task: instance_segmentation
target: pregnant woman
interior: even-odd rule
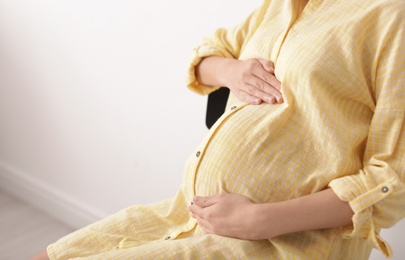
[[[225,112],[197,147],[187,162],[183,181],[175,197],[155,204],[132,206],[58,240],[33,259],[288,259],[368,259],[372,248],[377,248],[389,257],[392,253],[390,247],[379,235],[380,228],[389,228],[405,216],[405,78],[405,2],[401,0],[266,0],[246,20],[230,30],[219,29],[194,49],[188,76],[188,87],[199,94],[207,94],[222,86],[227,86],[231,91]]]

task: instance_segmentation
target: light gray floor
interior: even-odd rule
[[[54,219],[38,210],[7,193],[1,190],[0,191],[0,260],[28,260],[32,256],[45,249],[48,244],[73,231],[72,229]]]

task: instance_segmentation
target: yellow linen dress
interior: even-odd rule
[[[188,87],[201,94],[209,93],[217,88],[199,84],[195,79],[194,66],[204,57],[212,55],[241,59],[262,58],[274,61],[277,77],[282,83],[282,91],[285,102],[281,104],[250,105],[239,101],[231,95],[225,112],[198,146],[187,162],[183,181],[175,197],[155,204],[133,206],[60,239],[47,248],[50,259],[312,259],[367,259],[373,247],[379,249],[387,256],[391,256],[391,250],[378,234],[380,229],[390,227],[405,216],[405,48],[405,0],[310,0],[301,14],[298,0],[267,0],[243,22],[231,30],[219,29],[195,48],[188,73]],[[213,235],[206,235],[190,216],[187,209],[194,195],[213,195],[223,191],[244,195],[257,203],[283,201],[320,191],[330,186],[342,200],[349,202],[354,212],[353,226],[293,233],[268,240],[247,241]]]

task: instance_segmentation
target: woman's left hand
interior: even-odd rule
[[[255,217],[258,214],[255,214],[256,204],[246,197],[239,195],[227,193],[222,193],[217,195],[201,197],[199,196],[194,197],[192,204],[188,207],[192,217],[196,219],[200,227],[208,234],[213,234],[235,238],[249,240],[254,240],[263,239],[260,235],[260,228],[257,224]]]

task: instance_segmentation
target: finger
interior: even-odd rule
[[[258,78],[262,80],[272,87],[278,90],[278,91],[281,90],[281,83],[277,78],[274,73],[274,64],[273,62],[268,60],[258,59],[257,61],[263,66],[255,66],[252,71],[252,74],[256,76]]]
[[[205,208],[203,207],[208,207],[213,205],[216,204],[215,196],[194,196],[193,199],[194,204],[195,204],[200,207]]]
[[[214,234],[213,229],[212,231],[211,226],[209,222],[203,219],[198,219],[197,222],[198,225],[203,229],[206,234]]]
[[[281,82],[277,79],[275,75],[266,71],[262,69],[258,69],[258,70],[251,71],[254,76],[273,88],[274,88],[278,91],[282,90],[281,89]]]
[[[281,83],[276,77],[274,74],[264,72],[260,72],[262,73],[254,74],[254,75],[265,82],[272,87],[279,91],[281,90]]]
[[[255,97],[257,97],[268,103],[273,103],[276,101],[280,103],[283,101],[281,92],[261,79],[256,77],[251,77],[246,83],[246,89],[249,94]]]
[[[227,230],[223,228],[216,227],[209,222],[205,220],[202,219],[197,221],[198,224],[203,230],[206,234],[213,234],[222,236],[226,236],[231,237],[232,232],[231,230]]]
[[[272,74],[274,74],[274,63],[272,61],[263,59],[257,59],[258,62],[262,65],[265,70]]]
[[[198,219],[202,219],[204,214],[204,209],[196,205],[190,205],[188,208],[190,213],[192,217]]]
[[[280,90],[281,88],[281,83],[276,79],[274,75],[267,73],[262,73],[260,77],[258,74],[254,74],[253,76],[248,79],[247,84],[249,84],[257,88],[260,92],[258,92],[258,93],[262,99],[267,101],[269,95],[275,97],[278,102],[280,102],[282,98],[282,94]]]
[[[250,104],[257,105],[261,104],[263,100],[257,97],[253,96],[246,92],[242,91],[240,91],[238,95],[238,98],[241,100],[246,102]]]

